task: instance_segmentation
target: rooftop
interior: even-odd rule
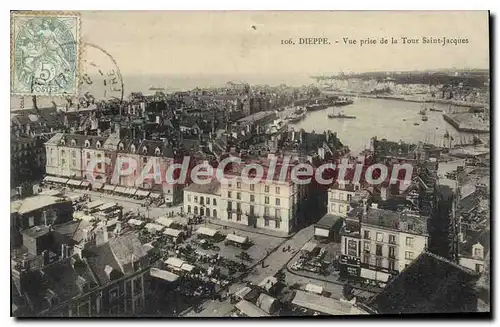
[[[217,179],[213,179],[210,183],[207,184],[203,184],[193,183],[185,188],[184,187],[184,192],[189,192],[205,194],[216,195],[221,195],[220,192],[220,183]]]
[[[11,213],[15,213],[24,214],[50,206],[56,203],[67,202],[67,201],[59,197],[51,196],[38,195],[19,200],[11,202]]]
[[[368,305],[381,314],[423,313],[437,313],[474,312],[477,308],[477,298],[474,293],[473,286],[480,277],[478,273],[429,252],[424,252],[396,277],[388,283],[384,290],[371,299]]]
[[[400,231],[413,234],[426,235],[428,234],[427,226],[428,218],[409,211],[398,212],[390,210],[374,208],[368,208],[366,214],[363,214],[363,207],[353,208],[349,213],[349,217],[361,217],[361,222],[364,224]]]

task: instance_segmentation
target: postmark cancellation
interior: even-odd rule
[[[66,96],[77,94],[78,84],[78,75],[80,52],[80,15],[75,13],[45,12],[12,12],[11,20],[11,95],[18,95]]]

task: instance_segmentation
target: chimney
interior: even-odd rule
[[[44,265],[48,265],[50,260],[49,251],[47,250],[46,250],[42,251],[42,253],[43,261]]]
[[[378,209],[378,204],[376,203],[372,203],[371,206],[372,209]]]
[[[366,215],[367,213],[367,207],[368,207],[367,203],[367,199],[363,199],[363,215]]]
[[[73,250],[73,254],[76,259],[78,260],[82,260],[82,246],[78,245],[76,245]]]
[[[61,259],[65,259],[66,251],[66,249],[67,245],[65,244],[61,244]]]
[[[101,229],[96,232],[96,246],[98,247],[107,243],[108,241],[108,234],[107,229],[105,224],[101,224]]]

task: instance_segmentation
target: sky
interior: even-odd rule
[[[387,12],[275,11],[191,12],[115,11],[93,12],[81,12],[81,35],[83,41],[100,46],[113,56],[123,75],[258,74],[325,74],[336,72],[419,70],[447,68],[489,68],[489,48],[488,15],[486,11]],[[419,44],[396,44],[359,46],[359,39],[373,38],[379,41],[381,37],[395,38],[401,41],[402,36],[420,39],[424,37],[468,39],[468,43],[459,45]],[[285,45],[280,42],[291,38],[295,41],[306,37],[328,38],[332,45]],[[344,37],[358,40],[357,45],[343,45]]]

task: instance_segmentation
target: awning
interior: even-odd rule
[[[274,310],[275,304],[277,300],[273,297],[264,293],[261,293],[258,298],[256,302],[256,305],[267,313],[271,314]]]
[[[126,194],[126,189],[125,187],[117,186],[114,190],[114,192]]]
[[[165,231],[164,229],[163,234],[174,237],[175,238],[179,237],[179,236],[181,233],[181,231],[179,230],[169,228],[165,228]]]
[[[165,226],[168,227],[170,227],[174,222],[174,220],[170,218],[163,216],[159,218],[155,221],[155,222]]]
[[[93,209],[98,207],[104,204],[104,202],[100,200],[97,200],[92,202],[88,204],[87,203],[87,208],[89,209]]]
[[[95,182],[93,183],[92,184],[92,188],[95,190],[101,189],[105,184],[101,182]]]
[[[190,272],[196,267],[192,265],[187,263],[184,263],[180,268],[185,271]]]
[[[201,227],[195,232],[198,234],[200,234],[212,237],[216,235],[219,232],[216,230],[205,227]]]
[[[313,284],[307,284],[305,288],[306,291],[309,292],[318,294],[322,294],[323,292],[323,288],[317,285]]]
[[[68,178],[64,178],[52,176],[46,176],[44,179],[44,181],[57,183],[66,184],[68,180]]]
[[[250,293],[253,290],[250,287],[246,286],[236,292],[235,295],[236,297],[240,299],[244,299],[246,295]]]
[[[235,242],[240,244],[244,244],[248,242],[248,237],[244,237],[233,234],[228,234],[226,238],[226,240]]]
[[[242,300],[236,304],[235,307],[248,317],[266,317],[270,316],[270,315],[266,313],[266,312],[250,302],[249,302],[245,300]]]
[[[313,242],[309,242],[307,243],[303,246],[301,250],[305,252],[311,252],[315,250],[317,246],[317,243]]]
[[[130,195],[134,195],[136,193],[137,189],[133,188],[127,188],[125,191],[126,194]]]
[[[50,196],[58,196],[63,194],[63,192],[59,190],[51,189],[49,190],[45,190],[39,193],[39,195]]]
[[[165,264],[174,267],[179,268],[183,267],[182,266],[185,262],[182,260],[178,258],[174,257],[169,257],[165,262]]]
[[[170,282],[175,282],[179,277],[179,276],[173,273],[163,270],[156,268],[151,268],[150,270],[150,274],[153,278],[154,277]]]
[[[317,295],[298,290],[296,293],[292,303],[297,306],[322,313],[330,315],[346,315],[351,313],[352,308],[351,304],[341,302],[338,300]]]
[[[100,207],[99,206],[99,210],[104,210],[102,211],[107,210],[113,208],[117,206],[117,203],[113,202],[109,202],[104,204]]]
[[[160,196],[160,194],[151,192],[149,195],[149,197],[154,198],[159,198]]]
[[[118,218],[115,218],[111,219],[106,222],[106,226],[112,226],[117,224],[119,220]]]
[[[138,196],[147,197],[150,193],[149,191],[139,190],[137,190],[136,195]]]
[[[107,184],[103,187],[103,190],[109,191],[113,191],[114,190],[116,186],[115,185],[111,185]]]
[[[81,185],[82,181],[69,179],[67,182],[68,185],[79,186]]]
[[[152,223],[147,223],[145,227],[149,232],[156,232],[160,231],[165,227],[161,225]]]
[[[141,226],[144,222],[140,220],[135,219],[131,219],[128,221],[128,225],[129,224],[136,226]]]

